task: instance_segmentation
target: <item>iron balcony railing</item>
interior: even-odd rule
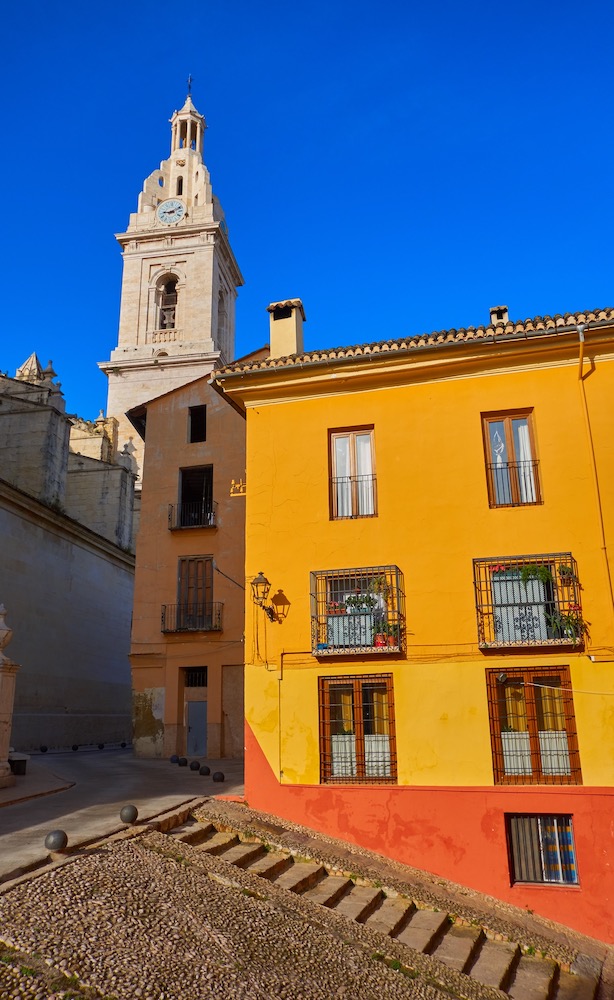
[[[169,505],[168,512],[168,525],[170,530],[199,527],[216,527],[218,503],[209,499],[200,501]]]
[[[318,571],[311,574],[311,605],[312,651],[315,656],[346,655],[373,653],[381,655],[398,654],[405,651],[405,598],[402,573],[397,566],[377,566],[335,570]]]
[[[223,603],[217,602],[206,603],[163,605],[161,609],[161,632],[168,633],[195,631],[222,631]]]
[[[577,563],[570,552],[504,557],[494,557],[474,560],[474,582],[479,646],[483,648],[493,648],[510,646],[583,645],[589,630],[582,613]]]
[[[371,517],[377,515],[377,481],[375,475],[363,475],[331,478],[331,492],[332,514],[333,519]]]
[[[542,503],[539,473],[539,462],[535,460],[517,462],[493,463],[487,464],[489,503],[490,507],[507,506],[518,506]]]

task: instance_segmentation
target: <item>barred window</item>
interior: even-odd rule
[[[474,576],[479,643],[482,648],[524,645],[582,645],[589,631],[582,612],[577,564],[570,552],[505,557],[494,557],[474,560]]]
[[[318,657],[339,654],[374,653],[385,655],[403,652],[405,645],[405,599],[402,573],[398,567],[389,565],[311,572],[311,600],[312,652]]]
[[[572,825],[572,817],[568,815],[508,815],[506,818],[512,882],[575,884],[579,881],[578,876]]]
[[[185,687],[207,687],[208,681],[208,670],[207,665],[203,667],[193,668],[185,668]]]
[[[320,745],[321,781],[348,783],[387,783],[396,781],[397,771],[392,676],[387,673],[356,676],[322,677],[319,681]]]
[[[505,784],[582,784],[582,779],[578,747],[570,673],[566,667],[528,669],[488,670],[486,674],[494,776],[495,782]]]

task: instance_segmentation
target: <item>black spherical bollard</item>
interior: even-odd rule
[[[62,830],[53,830],[45,838],[44,844],[46,849],[49,851],[54,852],[60,851],[66,848],[68,841],[66,833]]]
[[[79,748],[80,747],[76,744],[74,744],[73,743],[72,748],[73,751],[77,751]]]
[[[99,750],[103,750],[105,745],[103,744],[105,743],[100,743],[99,742],[98,747]]]
[[[120,745],[120,746],[122,749],[126,748],[126,744],[127,745],[125,741],[122,741]]]
[[[136,820],[138,816],[138,811],[135,806],[130,804],[123,807],[120,812],[120,818],[123,823],[128,824],[133,824]]]
[[[41,745],[40,747],[40,751],[41,753],[45,753],[48,751],[48,747],[45,745]]]
[[[174,764],[178,764],[179,760],[179,756],[177,754],[173,754],[170,758],[170,763]]]
[[[223,772],[218,771],[213,774],[212,779],[215,782],[223,782],[225,779]]]
[[[188,763],[187,758],[185,757],[180,757],[178,761],[179,766],[182,767],[186,767]]]
[[[200,762],[195,760],[190,762],[189,766],[191,771],[199,771],[200,769]]]
[[[200,775],[207,776],[211,774],[210,768],[206,765],[204,765],[200,767]]]

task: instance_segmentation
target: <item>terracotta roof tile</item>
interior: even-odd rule
[[[270,369],[292,367],[334,360],[340,360],[402,351],[415,350],[489,339],[495,342],[539,335],[554,335],[562,329],[570,329],[580,323],[591,324],[614,323],[614,309],[609,307],[604,309],[572,313],[530,317],[523,320],[502,322],[495,324],[425,333],[404,338],[322,349],[281,358],[267,358],[259,361],[246,359],[235,362],[215,372],[219,375]]]

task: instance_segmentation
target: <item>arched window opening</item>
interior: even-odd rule
[[[194,205],[195,207],[198,206],[198,194],[195,194],[193,201],[194,201]]]
[[[177,298],[177,279],[170,279],[162,285],[160,297],[160,306],[159,329],[175,329]]]
[[[164,185],[164,179],[161,175],[158,179],[158,183],[160,187],[163,187]]]
[[[177,178],[176,191],[176,195],[180,197],[183,193],[183,178],[184,177],[180,176]]]

